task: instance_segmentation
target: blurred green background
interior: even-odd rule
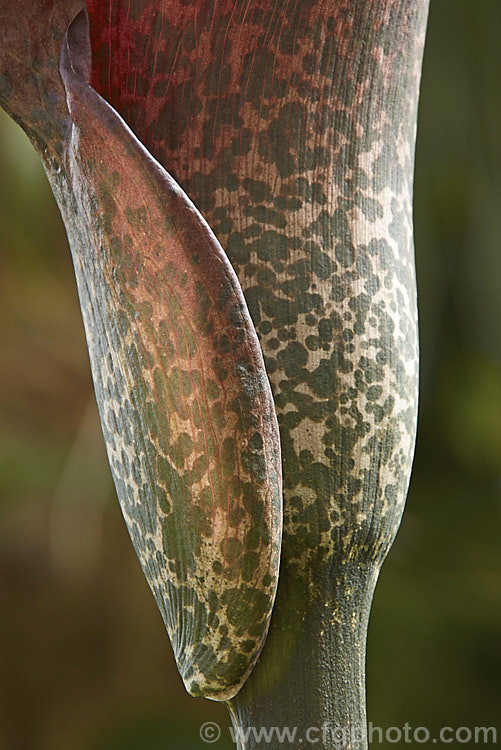
[[[199,739],[200,723],[211,719],[227,726],[225,710],[213,703],[187,697],[178,676],[160,618],[134,556],[113,491],[91,387],[88,361],[69,252],[59,215],[37,158],[21,131],[0,112],[0,750],[188,750],[207,747]],[[407,507],[399,537],[384,567],[375,597],[368,642],[368,714],[375,726],[427,726],[433,732],[443,726],[501,726],[501,341],[501,3],[490,0],[432,0],[424,68],[417,152],[415,214],[422,364],[420,423],[415,465]],[[211,746],[220,750],[231,746],[225,729],[224,739]]]

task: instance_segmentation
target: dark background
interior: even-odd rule
[[[199,740],[200,723],[211,719],[227,726],[226,711],[216,704],[191,698],[184,692],[160,618],[132,550],[112,487],[91,387],[88,361],[69,252],[59,214],[37,158],[21,131],[0,112],[0,749],[5,750],[186,750],[210,747]],[[369,719],[377,726],[426,726],[434,733],[443,727],[501,726],[501,549],[499,530],[501,515],[501,168],[501,3],[490,0],[432,0],[424,66],[416,167],[415,221],[422,359],[421,408],[416,458],[407,507],[399,537],[382,571],[370,623],[367,666]],[[230,748],[226,728],[213,748]]]

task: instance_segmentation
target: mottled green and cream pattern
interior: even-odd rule
[[[145,0],[134,3],[135,46],[149,51],[151,66],[138,60],[134,76],[113,77],[129,51],[123,39],[96,47],[97,59],[114,61],[101,67],[100,87],[157,159],[170,171],[207,219],[235,268],[263,349],[280,425],[284,472],[287,557],[316,577],[312,559],[346,558],[353,554],[382,560],[398,527],[412,463],[416,417],[418,361],[411,202],[417,92],[425,11],[424,4],[406,0],[378,3],[345,0],[284,0],[279,3],[257,0],[192,3],[169,0],[154,8]],[[136,104],[138,86],[145,106]]]
[[[62,67],[73,125],[67,149],[72,201],[65,215],[75,253],[75,266],[103,431],[116,487],[131,538],[170,635],[176,660],[189,692],[225,700],[237,692],[255,662],[266,636],[278,580],[282,522],[281,469],[277,421],[260,349],[235,274],[208,226],[173,180],[157,165],[112,109],[72,70],[72,52],[80,31],[71,29]]]
[[[90,35],[81,16],[65,43],[60,69],[64,83],[55,76],[54,52],[81,5],[53,0],[48,15],[42,0],[18,0],[34,39],[9,31],[22,55],[3,50],[0,56],[0,102],[23,125],[40,152],[66,223],[72,249],[100,414],[117,491],[131,537],[171,638],[179,668],[189,692],[229,702],[234,725],[272,726],[329,722],[348,727],[365,725],[364,668],[366,624],[378,571],[400,523],[412,465],[417,415],[418,344],[411,205],[417,104],[428,0],[88,0]],[[12,6],[0,0],[0,20],[12,21]]]

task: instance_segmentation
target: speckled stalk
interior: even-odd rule
[[[417,405],[417,327],[412,232],[412,187],[417,101],[428,2],[397,0],[377,3],[361,2],[315,3],[308,17],[311,24],[307,33],[297,17],[289,33],[295,35],[295,60],[301,63],[304,90],[303,97],[290,72],[284,96],[256,139],[268,149],[251,147],[246,167],[288,201],[297,200],[280,233],[287,238],[287,252],[263,255],[258,239],[242,240],[249,225],[240,213],[237,232],[230,233],[225,246],[237,249],[234,261],[258,329],[272,383],[281,431],[284,473],[284,535],[279,590],[265,650],[246,684],[229,706],[234,728],[297,727],[294,748],[366,748],[365,655],[367,621],[378,572],[398,528],[407,490],[413,454]],[[251,731],[239,748],[284,747],[289,743],[257,741]],[[288,32],[285,24],[276,45],[280,55]],[[292,154],[290,171],[281,169],[280,160]],[[315,12],[324,17],[317,28]],[[267,159],[275,147],[281,154]],[[285,315],[278,299],[287,304]]]
[[[418,364],[416,299],[412,231],[412,187],[417,102],[428,1],[424,0],[283,0],[223,0],[219,3],[167,1],[154,11],[146,1],[137,0],[127,29],[136,51],[150,49],[152,65],[147,55],[137,54],[143,65],[129,71],[130,45],[127,35],[108,38],[96,12],[94,85],[115,105],[153,154],[168,168],[207,218],[236,270],[263,348],[280,427],[284,481],[284,534],[279,589],[268,639],[256,668],[229,708],[236,726],[300,727],[294,747],[307,747],[305,731],[326,721],[348,734],[347,747],[365,747],[365,741],[350,742],[365,726],[364,665],[366,623],[376,578],[399,525],[409,481],[415,438]],[[313,736],[316,748],[336,748],[336,737],[321,733]],[[279,747],[278,741],[255,743],[250,736],[244,747]],[[106,16],[108,3],[87,2]]]
[[[318,747],[323,749],[366,748],[365,683],[365,643],[371,600],[377,572],[374,566],[359,565],[342,571],[338,569],[327,575],[322,587],[324,594],[313,597],[299,585],[295,575],[282,566],[279,591],[274,611],[272,628],[260,661],[244,688],[228,706],[239,749],[292,747],[304,749]],[[273,733],[272,727],[292,731],[294,740],[289,745],[286,735],[279,742],[279,735]],[[249,728],[271,732],[269,742]]]
[[[235,727],[298,727],[295,742],[255,741],[251,733],[239,747],[293,747],[338,748],[345,737],[344,748],[364,748],[367,743],[358,737],[365,727],[364,664],[367,619],[377,574],[400,523],[411,470],[417,413],[417,321],[412,231],[412,186],[417,102],[428,0],[196,0],[161,0],[88,0],[93,50],[92,84],[119,112],[151,154],[166,168],[204,216],[234,267],[260,341],[279,425],[284,483],[284,530],[279,588],[268,637],[256,667],[229,706]]]

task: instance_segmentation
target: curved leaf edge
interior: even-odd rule
[[[252,671],[262,649],[269,626],[278,580],[282,527],[282,506],[280,444],[277,420],[270,387],[258,338],[250,317],[238,279],[226,255],[203,217],[172,177],[151,155],[119,115],[88,83],[90,76],[86,13],[82,11],[68,29],[61,51],[60,70],[67,96],[68,109],[74,125],[77,121],[77,99],[84,103],[96,113],[109,132],[125,140],[148,173],[153,184],[181,205],[187,221],[198,225],[198,231],[210,239],[213,254],[211,258],[218,273],[223,274],[230,282],[236,302],[245,320],[245,326],[254,357],[259,366],[261,383],[266,390],[265,398],[269,413],[267,434],[265,439],[266,449],[271,460],[271,472],[274,476],[273,510],[271,516],[272,556],[272,597],[262,639],[249,656],[247,668],[241,673],[237,682],[223,688],[206,685],[202,687],[190,677],[184,678],[189,669],[182,665],[183,654],[175,654],[188,691],[196,695],[202,694],[214,700],[225,701],[236,695]],[[65,160],[70,160],[71,137],[65,145]]]

